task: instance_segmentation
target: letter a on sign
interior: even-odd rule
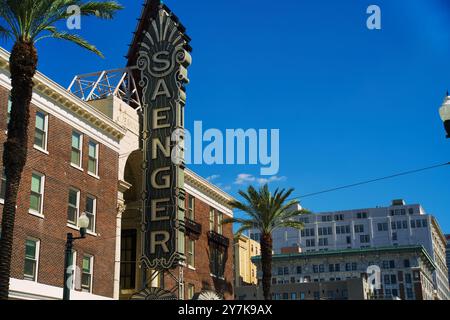
[[[367,14],[371,14],[370,15],[367,20],[367,28],[370,30],[380,30],[381,28],[381,10],[379,6],[375,5],[372,5],[367,8]]]

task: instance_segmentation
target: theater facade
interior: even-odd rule
[[[183,160],[184,113],[190,109],[185,88],[189,82],[187,70],[191,62],[190,40],[178,18],[160,1],[148,0],[144,5],[128,55],[128,65],[120,69],[100,71],[75,77],[67,90],[38,71],[33,97],[27,165],[20,189],[12,258],[11,299],[61,299],[64,280],[64,254],[66,233],[78,234],[78,218],[85,212],[90,219],[87,238],[76,241],[72,255],[71,299],[143,299],[147,300],[170,299],[233,299],[233,225],[222,225],[222,220],[233,216],[230,195],[186,167]],[[6,139],[10,104],[8,100],[10,87],[8,66],[9,54],[2,49],[0,53],[0,143]],[[0,205],[1,211],[4,179],[1,174]]]

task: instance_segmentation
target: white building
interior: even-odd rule
[[[299,219],[305,223],[305,228],[301,231],[289,228],[276,230],[273,235],[274,253],[279,254],[282,248],[291,247],[298,247],[304,252],[329,251],[335,250],[380,247],[418,245],[422,245],[431,257],[436,266],[436,270],[433,275],[433,279],[437,298],[445,300],[450,299],[448,275],[448,269],[446,263],[446,239],[436,219],[431,215],[427,214],[420,205],[406,205],[403,200],[394,200],[391,206],[363,209],[319,213],[303,216]],[[250,235],[254,239],[259,240],[259,234],[254,232]]]

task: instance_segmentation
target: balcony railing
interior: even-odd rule
[[[229,239],[218,233],[213,231],[209,231],[208,233],[208,237],[209,241],[213,242],[219,245],[224,247],[228,247],[229,245]]]
[[[200,235],[202,231],[202,225],[190,219],[186,218],[185,219],[185,227],[187,231],[188,232],[189,232],[196,235]]]

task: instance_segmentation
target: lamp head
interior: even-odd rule
[[[82,213],[79,218],[79,225],[81,237],[85,237],[87,229],[89,226],[90,221],[86,213]]]

